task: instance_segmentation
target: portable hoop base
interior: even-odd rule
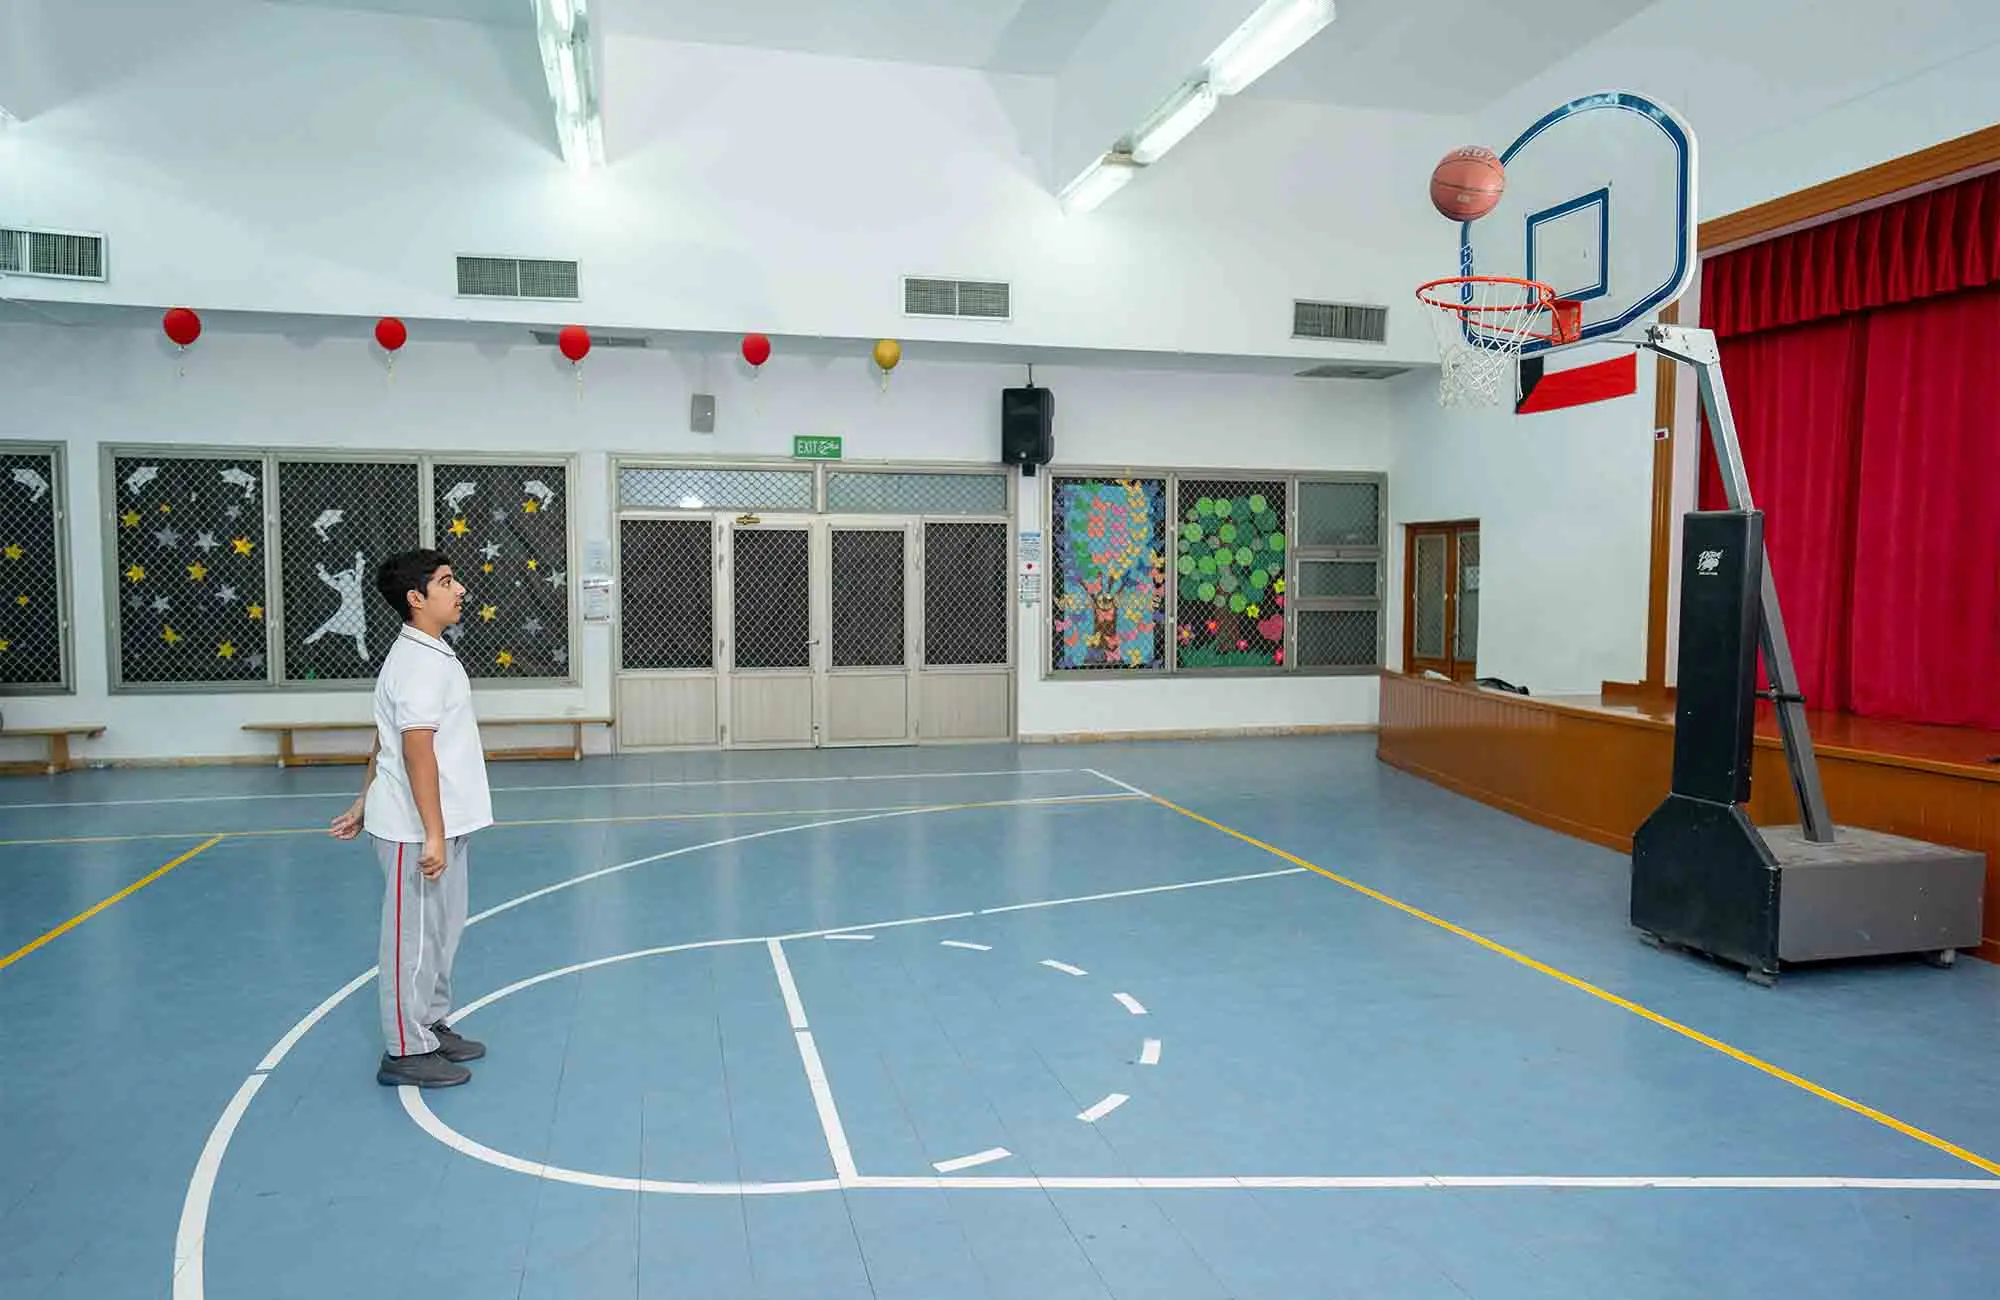
[[[1501,276],[1460,276],[1436,279],[1419,286],[1416,297],[1428,307],[1437,337],[1441,364],[1439,402],[1446,408],[1511,407],[1518,398],[1518,357],[1528,341],[1569,342],[1578,337],[1579,304],[1558,299],[1552,287],[1537,281]]]

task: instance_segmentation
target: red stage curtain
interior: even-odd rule
[[[1722,339],[2000,283],[2000,173],[1992,173],[1710,258],[1703,267],[1701,321]]]
[[[2000,729],[2000,365],[1994,354],[2000,335],[2000,286],[1869,313],[1859,501],[1854,530],[1850,648],[1853,668],[1852,711],[1876,717]]]
[[[1867,318],[1851,315],[1785,330],[1731,339],[1721,345],[1723,368],[1754,504],[1765,513],[1766,549],[1802,690],[1811,708],[1851,709],[1847,637],[1863,410]],[[1728,508],[1704,422],[1700,502],[1703,509]]]

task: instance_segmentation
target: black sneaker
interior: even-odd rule
[[[486,1055],[483,1043],[465,1038],[452,1029],[443,1020],[428,1026],[441,1043],[437,1051],[448,1061],[461,1062],[479,1059]]]
[[[471,1072],[463,1066],[447,1060],[440,1051],[402,1056],[384,1054],[378,1067],[377,1082],[386,1086],[413,1086],[423,1088],[449,1087],[465,1083],[471,1078]]]

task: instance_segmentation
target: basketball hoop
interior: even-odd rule
[[[1517,362],[1522,350],[1530,340],[1558,343],[1574,342],[1580,335],[1580,303],[1557,298],[1552,286],[1537,281],[1503,276],[1454,276],[1429,281],[1416,289],[1418,299],[1430,308],[1440,350],[1441,369],[1439,400],[1443,407],[1507,407],[1518,398]]]

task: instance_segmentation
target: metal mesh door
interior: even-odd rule
[[[1007,525],[1000,523],[936,523],[925,524],[924,602],[925,664],[934,667],[952,665],[1005,665],[1009,662]]]
[[[1446,557],[1448,537],[1440,533],[1425,533],[1414,537],[1414,617],[1412,646],[1415,656],[1422,659],[1444,659],[1446,655]]]
[[[741,528],[734,533],[731,573],[733,614],[733,667],[738,670],[807,669],[811,666],[811,597],[809,532],[805,527]]]
[[[641,671],[704,670],[714,667],[714,570],[711,523],[702,520],[629,518],[620,521],[620,644],[622,668]]]
[[[834,528],[831,534],[831,667],[836,668],[904,667],[906,660],[905,532],[896,530]]]

